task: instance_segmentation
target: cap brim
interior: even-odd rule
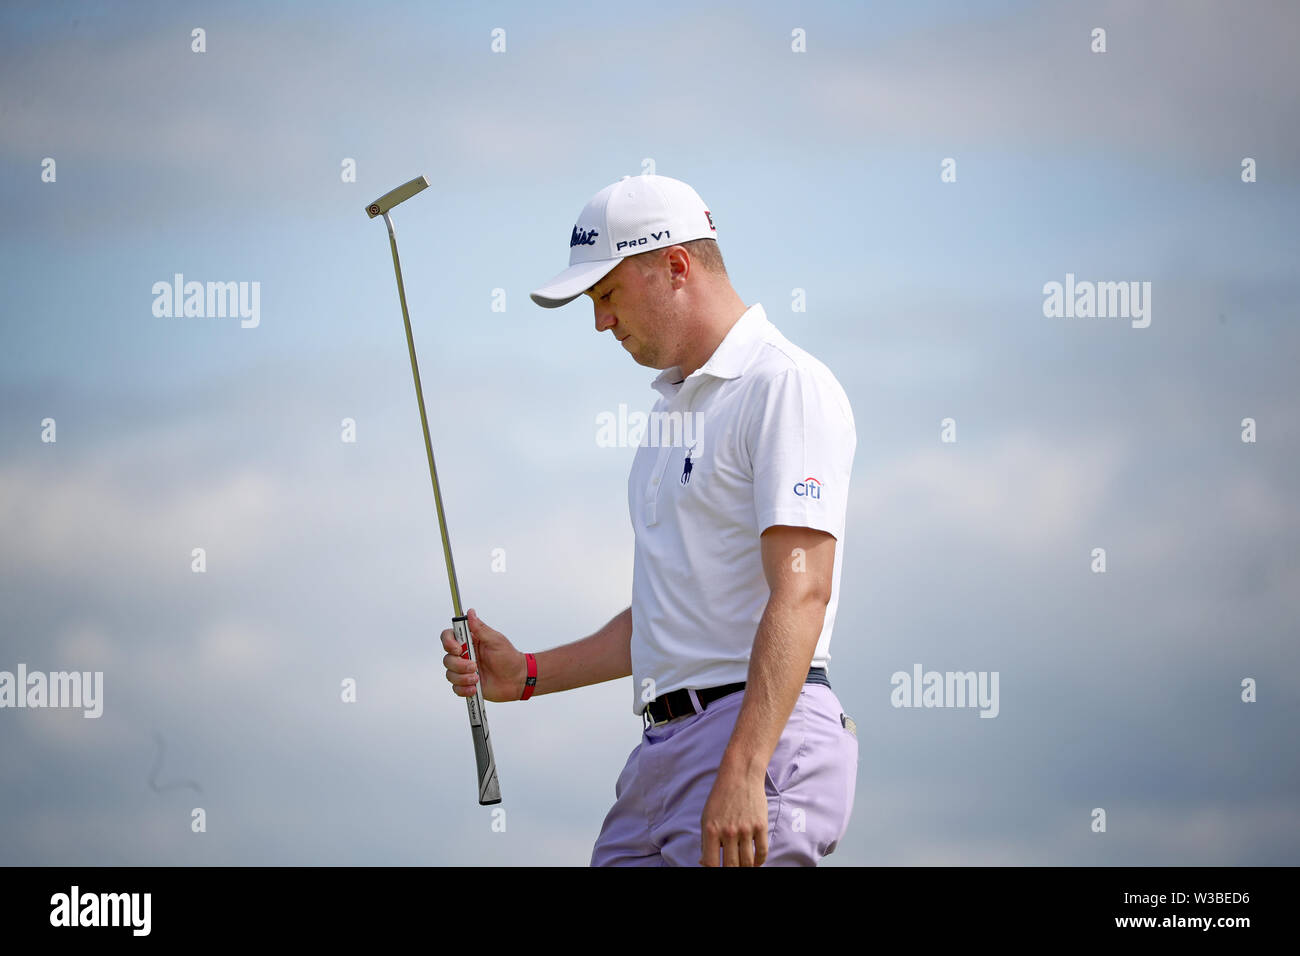
[[[545,308],[556,308],[564,305],[581,295],[594,284],[614,269],[623,258],[619,257],[613,259],[592,261],[575,264],[560,273],[544,286],[529,294],[536,304]]]

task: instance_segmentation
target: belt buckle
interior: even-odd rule
[[[705,706],[699,699],[694,689],[686,689],[690,699],[687,711],[680,713],[674,713],[672,708],[668,701],[669,695],[663,695],[651,703],[663,702],[663,707],[668,716],[662,720],[656,721],[651,721],[650,704],[643,711],[644,730],[667,724],[673,720],[693,714],[698,714],[704,712]]]
[[[656,698],[656,701],[648,703],[642,714],[645,730],[660,726],[669,722],[673,717],[670,707],[669,709],[665,703],[665,708],[670,715],[662,720],[657,721],[652,719],[653,716],[650,709],[650,704],[657,703],[660,698]]]
[[[649,704],[645,708],[642,713],[643,719],[643,731],[651,729],[667,722],[667,720],[659,721],[655,721],[651,712]]]

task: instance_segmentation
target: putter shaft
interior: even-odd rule
[[[455,617],[461,617],[463,614],[445,514],[431,441],[411,325],[404,291],[404,287],[393,225],[387,211],[382,214],[388,229],[404,323],[405,330],[430,473],[432,481],[439,524]]]
[[[453,629],[462,646],[462,657],[478,663],[467,619],[463,613],[427,417],[394,229],[388,210],[426,187],[428,183],[424,177],[419,177],[388,193],[366,208],[371,219],[381,214],[387,226],[424,439],[454,610]],[[480,685],[476,684],[472,695],[466,697],[478,772],[479,805],[499,804],[501,800],[499,784]]]

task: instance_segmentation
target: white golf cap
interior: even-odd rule
[[[627,256],[703,238],[717,239],[709,209],[691,186],[673,178],[649,174],[625,177],[601,190],[584,207],[571,233],[569,267],[530,295],[534,302],[545,308],[560,307],[578,297],[612,270]]]

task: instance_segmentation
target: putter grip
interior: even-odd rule
[[[501,802],[499,783],[480,686],[476,684],[474,694],[466,698],[476,759],[480,805],[493,805]],[[462,647],[462,657],[477,661],[466,616],[453,617],[453,630]]]

